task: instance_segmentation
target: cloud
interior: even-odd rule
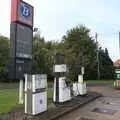
[[[119,6],[120,2],[119,0],[72,0],[32,0],[32,2],[31,2],[27,0],[23,0],[28,2],[31,4],[35,7],[34,26],[39,28],[41,31],[46,40],[55,40],[59,39],[60,40],[62,36],[66,33],[67,30],[79,24],[83,24],[90,28],[92,33],[92,36],[94,36],[95,32],[98,32],[98,36],[103,47],[107,47],[109,51],[111,57],[114,59],[118,58],[119,54],[118,47],[118,34],[120,23],[120,16],[119,12],[120,10]],[[0,22],[0,33],[9,37],[10,21],[10,10],[11,0],[2,0],[0,6],[0,13],[1,17]]]

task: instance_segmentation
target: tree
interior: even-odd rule
[[[52,48],[52,46],[51,42],[45,42],[44,38],[40,37],[39,39],[35,39],[33,43],[33,66],[32,73],[37,74],[47,74],[49,79],[50,77],[51,79],[52,74],[51,76],[52,72],[52,57],[50,52]]]
[[[33,73],[39,73],[43,74],[45,72],[44,68],[45,70],[45,54],[43,44],[45,43],[41,42],[43,41],[38,40],[34,41],[33,48]]]
[[[106,50],[100,49],[99,52],[100,68],[100,75],[101,79],[105,79],[109,80],[110,79],[114,79],[114,70],[115,72],[113,65],[113,63],[109,56],[109,54],[107,48],[104,49]]]
[[[71,80],[73,80],[77,79],[77,75],[80,74],[80,67],[83,66],[85,67],[85,73],[84,78],[87,79],[97,79],[97,53],[97,45],[90,35],[90,30],[84,26],[83,25],[79,25],[75,27],[67,31],[67,32],[63,37],[61,41],[62,42],[51,41],[47,41],[47,43],[43,37],[42,38],[39,32],[34,36],[33,53],[33,73],[46,74],[51,78],[52,77],[53,67],[53,61],[52,56],[56,53],[64,53],[65,57],[66,64],[68,65],[69,71],[69,76]],[[101,79],[111,79],[115,76],[113,74],[114,72],[112,60],[110,59],[109,54],[107,49],[103,50],[102,48],[100,49],[99,50],[100,70],[101,75]]]
[[[7,37],[1,36],[0,37],[0,46],[1,44],[0,49],[0,82],[3,82],[8,80],[8,72],[9,58],[9,41]]]
[[[94,69],[93,69],[96,64],[96,58],[95,60],[96,54],[96,43],[92,39],[89,34],[90,32],[90,30],[86,28],[86,27],[82,25],[79,25],[74,28],[67,31],[67,34],[63,36],[63,43],[64,43],[66,47],[66,51],[67,50],[71,51],[71,54],[73,58],[73,60],[70,66],[72,72],[76,74],[76,75],[80,73],[80,66],[84,66],[87,74],[85,74],[85,78],[87,79],[90,78],[91,73],[92,69],[94,72]],[[68,60],[69,62],[69,59]]]

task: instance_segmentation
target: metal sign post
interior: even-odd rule
[[[32,54],[33,36],[33,7],[27,3],[21,0],[11,0],[11,16],[10,33],[10,55],[11,59],[10,70],[10,78],[13,80],[17,79],[20,80],[20,88],[19,86],[20,93],[19,91],[20,95],[19,95],[20,97],[19,102],[22,103],[23,95],[23,84],[24,74],[26,73],[31,74],[31,68],[32,58]]]

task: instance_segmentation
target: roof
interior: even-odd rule
[[[117,60],[113,63],[115,67],[120,67],[120,59]]]

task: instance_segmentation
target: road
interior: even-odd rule
[[[119,90],[115,90],[112,88],[108,86],[102,86],[104,87],[98,86],[96,87],[88,87],[89,92],[90,91],[93,91],[98,92],[103,94],[103,97],[99,98],[92,102],[80,108],[77,108],[79,109],[73,111],[66,115],[65,115],[62,117],[56,120],[120,120],[120,92]],[[104,112],[105,113],[98,113],[93,110],[98,110],[100,111],[99,107],[100,108],[105,109],[100,112]],[[110,109],[110,113],[109,114],[107,113],[106,112],[109,111]],[[116,113],[111,113],[114,112]]]
[[[3,84],[1,86],[0,84],[0,89],[18,89],[19,87],[19,85],[18,84],[14,85],[12,85],[6,84],[8,85]]]
[[[0,85],[0,89],[18,89],[19,88],[19,84],[13,85],[7,85],[3,84],[5,85]],[[102,86],[111,86],[111,84],[87,84],[88,88],[89,87]]]

